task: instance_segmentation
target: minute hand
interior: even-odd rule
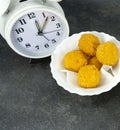
[[[51,33],[59,31],[61,31],[61,29],[57,30],[55,30],[47,32],[43,32],[43,34]]]
[[[40,26],[37,20],[35,20],[35,25],[38,31],[38,34],[41,30]]]
[[[43,31],[46,26],[48,19],[48,17],[46,17],[46,18],[41,29],[41,32],[43,32]]]

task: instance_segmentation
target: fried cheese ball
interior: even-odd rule
[[[98,60],[95,55],[94,57],[93,57],[88,60],[88,64],[93,65],[95,65],[98,69],[99,71],[101,69],[102,65]]]
[[[64,59],[64,67],[69,70],[71,71],[78,72],[81,66],[83,66],[87,64],[87,60],[82,52],[83,51],[78,50],[74,50],[72,51],[71,51],[65,54]]]
[[[119,51],[117,46],[112,42],[104,42],[103,44],[99,45],[96,52],[96,56],[100,63],[101,62],[103,64],[112,66],[116,65],[119,57]]]
[[[80,50],[81,50],[86,54],[90,56],[94,56],[96,53],[97,46],[101,43],[100,42],[97,36],[96,36],[92,34],[83,34],[79,40],[78,47],[79,45]]]
[[[78,83],[81,87],[88,88],[94,88],[98,86],[100,82],[101,75],[100,72],[95,65],[88,65],[81,67],[78,73]]]

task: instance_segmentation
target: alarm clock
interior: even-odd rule
[[[50,56],[55,49],[57,45],[59,45],[62,41],[64,39],[69,36],[69,26],[67,21],[63,10],[59,3],[57,3],[61,0],[6,0],[4,1],[0,0],[0,33],[4,38],[7,42],[10,47],[17,53],[22,56],[33,59],[42,58]]]

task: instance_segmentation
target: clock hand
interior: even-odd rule
[[[51,41],[41,32],[37,32],[39,33],[35,36],[43,36],[46,40]]]
[[[41,31],[42,33],[46,25],[48,20],[48,15],[45,20],[41,29]]]
[[[41,31],[40,25],[39,24],[37,20],[35,20],[35,25],[38,31],[38,36]]]
[[[43,34],[51,33],[59,31],[61,31],[61,29],[57,30],[55,30],[47,32],[43,32]]]
[[[43,36],[46,40],[50,41],[44,34],[40,35]]]

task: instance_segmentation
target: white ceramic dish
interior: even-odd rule
[[[63,65],[63,58],[66,53],[73,50],[78,49],[78,41],[82,34],[87,33],[91,33],[95,35],[100,39],[101,43],[105,42],[106,41],[110,41],[115,43],[118,47],[118,49],[120,45],[120,41],[119,41],[114,37],[102,32],[90,31],[86,31],[88,32],[82,32],[78,34],[75,34],[69,37],[62,42],[56,49],[53,53],[51,57],[51,64],[50,62],[51,72],[53,77],[56,81],[59,86],[63,87],[63,88],[71,93],[73,93],[84,96],[97,95],[110,90],[117,85],[120,81],[120,54],[119,56],[119,60],[116,66],[114,67],[106,66],[104,65],[101,70],[101,81],[99,86],[98,87],[89,89],[83,88],[82,87],[78,85],[77,80],[77,73],[70,71],[66,70]],[[119,51],[120,53],[120,48]]]

